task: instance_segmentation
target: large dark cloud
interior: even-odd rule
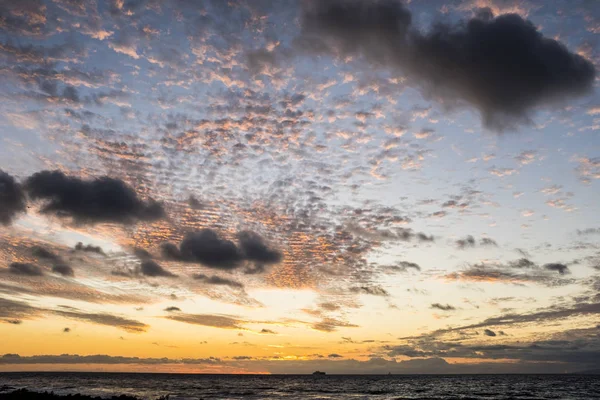
[[[44,275],[43,270],[39,266],[27,263],[14,262],[9,265],[9,272],[13,274],[19,275],[32,276],[40,276]]]
[[[79,223],[97,223],[104,222],[131,223],[139,220],[150,221],[164,217],[165,213],[161,204],[151,200],[146,202],[140,199],[132,188],[126,185],[123,181],[107,177],[102,177],[87,181],[74,177],[69,177],[58,171],[43,171],[34,174],[27,179],[24,186],[30,197],[34,200],[44,200],[42,212],[62,216],[69,216]]]
[[[239,245],[246,259],[252,261],[263,264],[272,264],[280,262],[282,258],[282,254],[278,251],[269,247],[259,235],[253,232],[247,231],[243,231],[238,234]]]
[[[569,269],[566,265],[559,263],[550,263],[544,265],[543,268],[550,271],[555,271],[562,275],[569,273]]]
[[[103,255],[105,255],[104,251],[103,250],[100,246],[94,246],[90,244],[84,246],[82,242],[78,242],[75,247],[75,250],[78,251],[91,252]]]
[[[199,231],[187,234],[181,242],[178,251],[170,244],[163,246],[163,254],[168,257],[190,262],[196,262],[201,263],[207,266],[222,269],[235,269],[243,259],[243,255],[236,245],[232,241],[221,238],[215,231],[208,229],[204,229]]]
[[[536,108],[586,94],[591,91],[595,76],[595,69],[592,63],[580,56],[571,52],[560,42],[543,36],[533,23],[515,14],[507,14],[494,17],[489,9],[480,10],[474,18],[453,24],[437,23],[426,33],[414,26],[411,12],[398,1],[390,0],[361,1],[353,0],[307,1],[302,20],[302,34],[296,43],[304,49],[319,53],[327,53],[343,56],[362,56],[373,64],[394,69],[420,86],[424,94],[440,99],[446,105],[468,103],[478,109],[486,126],[496,130],[510,129],[529,121],[531,112]]]
[[[225,270],[235,269],[241,265],[243,261],[253,262],[259,265],[278,263],[282,258],[281,253],[270,248],[258,234],[251,232],[241,232],[238,236],[240,246],[229,240],[222,238],[214,231],[210,229],[204,229],[199,231],[188,233],[178,247],[172,243],[163,243],[162,248],[163,256],[168,259],[182,261],[200,263],[208,267]],[[260,267],[256,270],[261,273],[264,269]]]
[[[0,225],[8,225],[12,222],[16,215],[26,210],[26,201],[24,193],[20,185],[13,177],[1,170],[0,171]]]
[[[147,276],[154,277],[176,277],[176,275],[166,270],[159,264],[152,260],[146,260],[141,263],[140,270],[142,274]]]
[[[59,260],[60,258],[55,254],[49,250],[41,246],[33,246],[31,250],[32,255],[36,257],[41,259],[52,260]]]
[[[74,276],[74,271],[72,267],[66,264],[57,264],[52,267],[52,271],[55,273],[65,276]]]

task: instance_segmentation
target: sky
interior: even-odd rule
[[[593,0],[325,0],[196,0],[2,0],[0,10],[0,371],[57,370],[226,373],[491,373],[561,373],[600,369],[600,93],[600,2]]]

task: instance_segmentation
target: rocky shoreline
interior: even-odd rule
[[[90,396],[89,395],[73,394],[60,395],[52,392],[37,392],[24,389],[19,389],[10,392],[0,393],[0,400],[20,400],[24,399],[29,400],[63,400],[67,399],[72,400],[140,400],[139,398],[132,396],[124,395],[108,397]],[[166,397],[162,396],[156,400],[168,400],[168,396]]]

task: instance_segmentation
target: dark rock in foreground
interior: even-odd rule
[[[125,395],[115,396],[104,398],[96,396],[91,396],[78,394],[58,395],[51,392],[35,392],[24,389],[20,389],[9,393],[0,393],[0,400],[20,400],[24,399],[29,400],[63,400],[67,399],[72,400],[139,400],[137,397]],[[162,397],[157,400],[167,400],[167,397]]]

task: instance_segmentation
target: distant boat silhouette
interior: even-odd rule
[[[314,373],[313,371],[313,375],[326,375],[326,372],[319,371],[315,371]]]

